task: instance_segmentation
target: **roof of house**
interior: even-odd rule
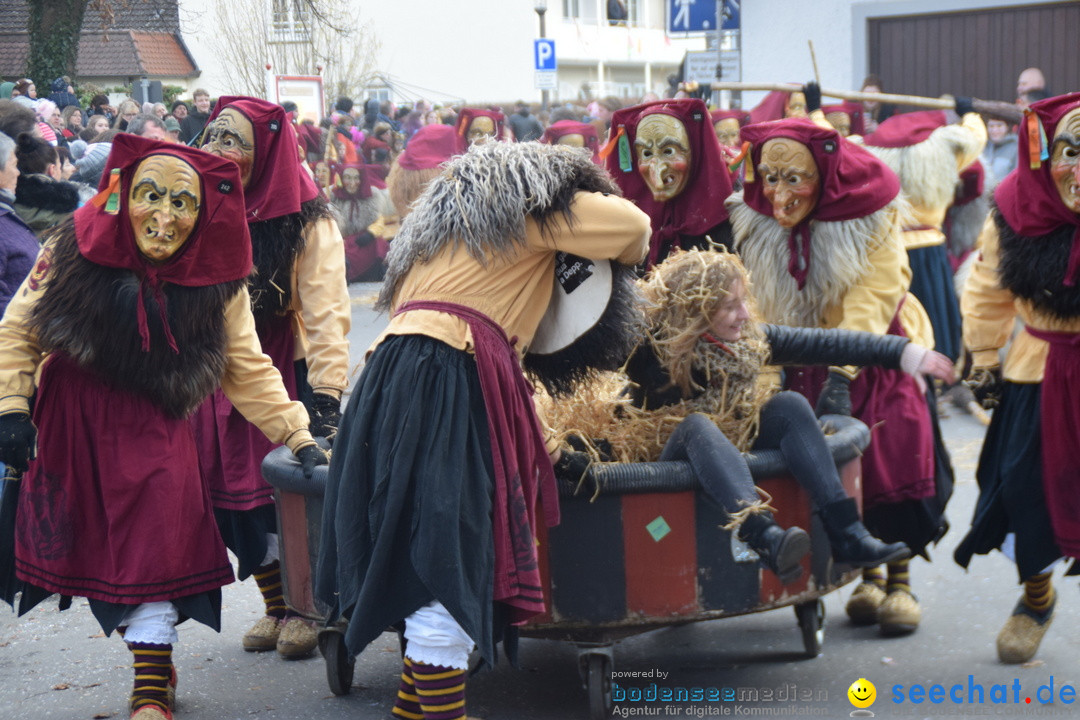
[[[88,9],[84,18],[76,70],[77,77],[192,77],[200,74],[180,34],[177,0],[115,0],[111,5],[113,12],[112,20],[104,20],[100,14]],[[25,0],[0,0],[0,77],[13,78],[25,74],[29,48],[27,28],[28,12]]]

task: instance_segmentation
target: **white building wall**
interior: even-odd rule
[[[360,17],[379,40],[378,70],[401,88],[408,100],[423,97],[438,102],[476,103],[540,100],[540,91],[534,88],[533,40],[539,37],[539,20],[533,0],[461,0],[452,3],[435,0],[399,0],[383,3],[364,3],[358,6]],[[686,50],[705,49],[704,38],[668,39],[664,32],[666,0],[640,0],[640,23],[630,27],[611,27],[604,18],[605,0],[579,0],[582,18],[564,18],[562,0],[549,0],[545,18],[546,36],[554,39],[560,65],[558,90],[551,93],[552,102],[577,99],[582,83],[588,82],[597,96],[649,89],[662,93],[668,75],[676,70]],[[188,85],[204,87],[214,96],[230,91],[230,70],[217,62],[207,40],[214,34],[214,2],[236,0],[181,0],[180,16],[184,38],[203,73]],[[263,64],[266,58],[252,58],[253,63]]]

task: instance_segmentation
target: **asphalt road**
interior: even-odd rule
[[[869,708],[878,717],[1079,717],[1068,691],[1080,684],[1080,637],[1070,631],[1080,618],[1075,582],[1057,576],[1060,599],[1055,620],[1035,661],[1025,666],[1003,666],[995,659],[994,638],[1020,594],[1014,566],[1001,555],[977,556],[969,573],[952,563],[951,554],[969,522],[976,495],[974,471],[984,429],[967,415],[953,414],[942,422],[959,480],[949,513],[954,528],[933,551],[933,563],[915,559],[911,569],[913,588],[923,604],[924,620],[917,633],[903,638],[881,639],[875,629],[850,626],[843,611],[849,587],[826,596],[826,638],[822,656],[804,660],[801,637],[790,609],[662,629],[625,639],[614,647],[615,671],[647,675],[615,680],[632,691],[695,689],[716,694],[720,701],[619,702],[614,706],[619,717],[849,716],[848,686],[863,677],[877,687],[877,701]],[[292,720],[389,718],[400,666],[396,636],[385,635],[358,658],[352,692],[339,698],[329,691],[321,658],[287,662],[271,654],[244,653],[239,637],[261,614],[262,602],[252,581],[225,587],[222,633],[189,622],[182,625],[174,656],[180,677],[176,718]],[[124,718],[131,685],[130,655],[118,637],[104,638],[84,602],[77,600],[72,609],[61,614],[48,602],[20,619],[6,607],[0,608],[0,719],[59,719]],[[571,720],[589,718],[586,693],[578,676],[576,648],[560,642],[523,640],[520,670],[504,664],[469,680],[469,715],[489,720]],[[355,313],[351,339],[356,360],[384,322],[368,309],[376,286],[358,285],[352,287]],[[1046,705],[1052,685],[1055,703]]]

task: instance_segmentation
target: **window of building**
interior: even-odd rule
[[[311,10],[306,0],[271,0],[271,22],[272,36],[274,40],[283,42],[294,41],[308,41],[310,33]]]
[[[581,18],[580,7],[581,0],[562,0],[563,17],[567,19],[577,19]]]
[[[364,89],[363,96],[368,99],[373,99],[381,102],[379,103],[391,100],[391,92],[390,88],[384,87],[370,87]]]

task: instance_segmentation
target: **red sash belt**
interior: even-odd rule
[[[494,488],[493,531],[495,550],[494,599],[510,606],[513,622],[520,623],[545,610],[535,542],[536,500],[539,494],[547,526],[559,523],[559,507],[554,472],[546,449],[542,430],[532,399],[533,389],[524,376],[517,356],[504,330],[487,316],[470,307],[451,303],[431,301],[409,301],[398,308],[395,314],[416,310],[433,310],[447,313],[463,319],[471,329],[478,372],[485,403],[495,476]]]
[[[1080,444],[1080,333],[1054,332],[1026,327],[1031,336],[1050,343],[1040,394],[1040,414],[1044,493],[1055,539],[1063,554],[1075,558],[1080,557],[1080,464],[1076,461],[1075,450]]]

